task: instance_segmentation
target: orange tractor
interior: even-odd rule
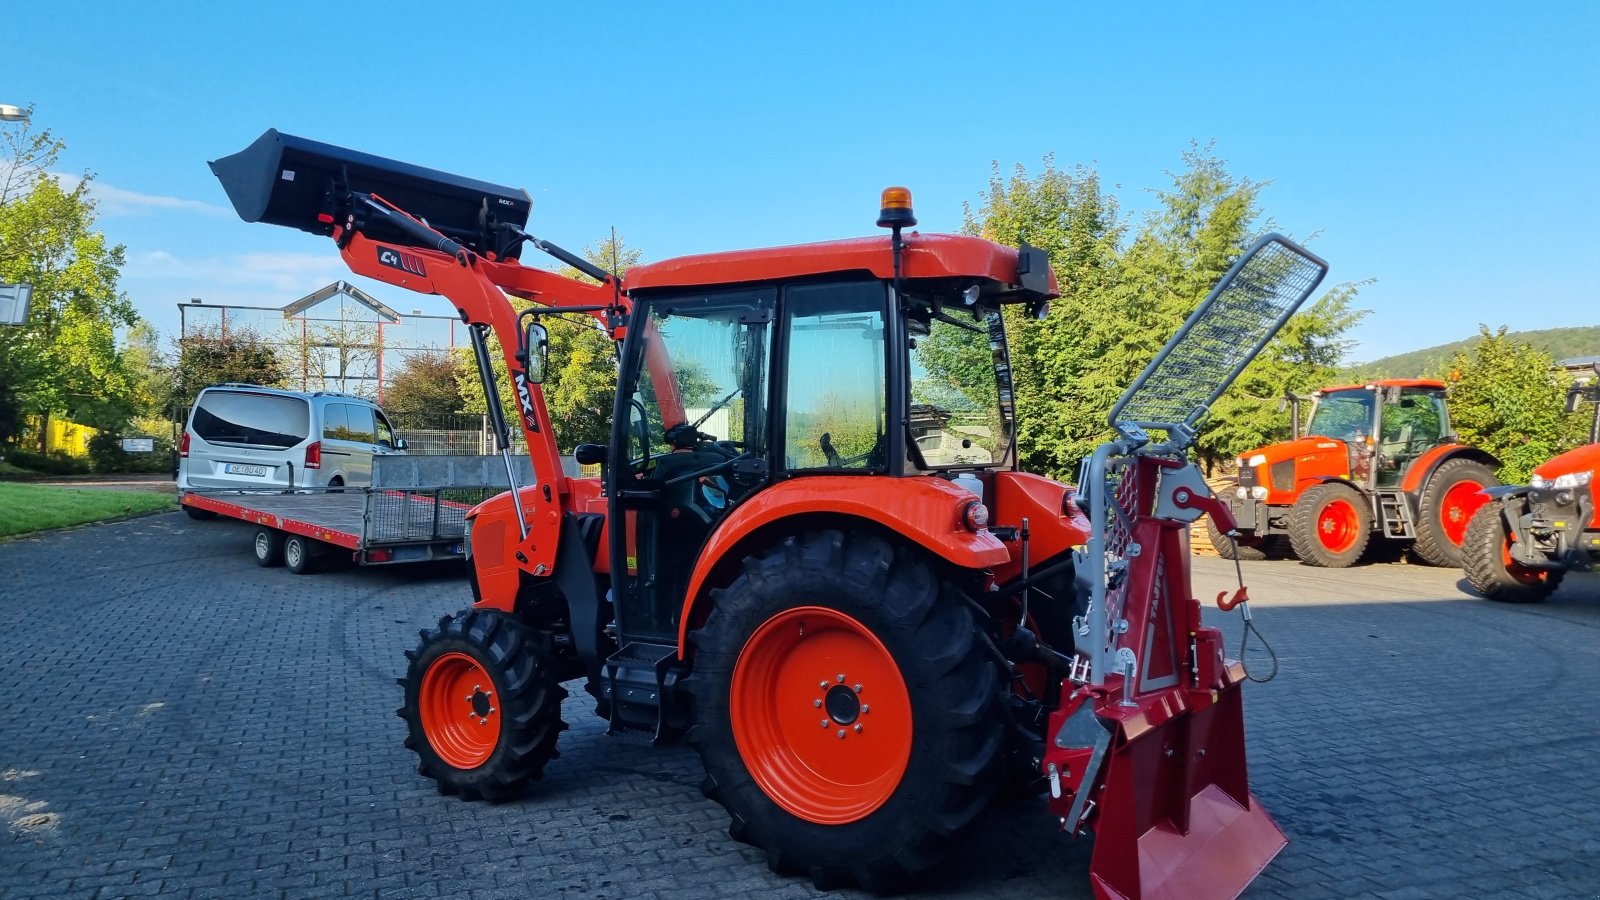
[[[1600,471],[1600,376],[1583,385],[1573,385],[1567,396],[1568,413],[1575,412],[1581,399],[1596,404],[1588,444],[1561,454],[1535,469],[1528,485],[1492,487],[1485,492],[1488,501],[1474,516],[1465,534],[1463,567],[1470,583],[1489,600],[1526,604],[1545,600],[1556,590],[1567,572],[1592,570],[1600,555],[1600,507],[1596,501],[1594,482]]]
[[[1312,566],[1348,568],[1362,558],[1372,538],[1409,542],[1413,555],[1432,566],[1460,567],[1467,523],[1486,499],[1482,489],[1499,484],[1494,474],[1500,463],[1487,453],[1459,443],[1450,430],[1445,383],[1427,380],[1380,380],[1325,388],[1306,398],[1291,394],[1293,433],[1291,441],[1255,449],[1237,458],[1237,484],[1228,500],[1240,531],[1235,541],[1212,529],[1212,543],[1225,558],[1259,559],[1286,537],[1296,557]],[[1300,432],[1300,403],[1310,398],[1314,405],[1303,436]]]
[[[524,231],[530,205],[526,193],[269,131],[247,149],[211,164],[241,217],[330,236],[353,272],[450,300],[468,327],[512,489],[467,513],[473,605],[424,631],[401,680],[407,745],[442,792],[497,802],[518,796],[557,755],[567,681],[581,681],[611,728],[694,745],[706,766],[705,792],[729,810],[732,836],[763,848],[773,869],[881,890],[935,864],[1005,782],[1043,795],[1062,831],[1096,835],[1090,876],[1100,897],[1234,897],[1286,843],[1246,782],[1240,664],[1225,657],[1220,631],[1203,623],[1188,581],[1187,525],[1205,512],[1227,518],[1187,458],[1196,420],[1322,279],[1326,266],[1283,238],[1269,237],[1240,261],[1117,408],[1118,438],[1094,455],[1081,490],[1017,469],[1012,380],[1002,310],[1015,304],[1041,317],[1058,288],[1044,253],[967,237],[915,233],[909,191],[885,190],[878,222],[888,236],[678,258],[634,268],[622,280]],[[541,316],[585,313],[619,342],[619,383],[609,444],[576,447],[577,461],[602,466],[599,479],[564,476],[541,386],[548,351]],[[533,467],[532,483],[518,484],[487,339],[498,335]],[[529,244],[593,276],[595,285],[519,263]]]

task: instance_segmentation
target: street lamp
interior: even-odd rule
[[[0,104],[0,121],[12,121],[27,122],[30,118],[30,111],[13,105],[5,104]]]

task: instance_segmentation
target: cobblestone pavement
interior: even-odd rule
[[[0,544],[0,896],[562,897],[816,896],[808,881],[770,875],[760,854],[727,838],[722,810],[699,795],[699,765],[691,751],[605,736],[581,691],[569,703],[562,756],[525,800],[495,807],[438,796],[402,748],[394,678],[418,628],[469,602],[461,569],[345,569],[304,577],[254,567],[246,526],[168,514]],[[1292,841],[1247,894],[1252,897],[1596,897],[1600,885],[1600,580],[1579,576],[1543,607],[1506,607],[1467,597],[1456,572],[1392,564],[1329,573],[1287,562],[1246,563],[1258,624],[1276,648],[1283,672],[1271,684],[1246,686],[1253,786]],[[921,892],[924,897],[1086,897],[1087,846],[1063,840],[1042,812],[1027,805],[994,810]],[[1232,581],[1230,563],[1197,560],[1196,593],[1212,597]]]

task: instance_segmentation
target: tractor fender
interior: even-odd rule
[[[1410,494],[1420,493],[1425,487],[1427,482],[1442,463],[1454,458],[1467,458],[1484,464],[1493,469],[1498,469],[1502,463],[1493,456],[1482,450],[1459,443],[1450,443],[1433,448],[1416,459],[1408,469],[1406,475],[1401,484],[1401,491]]]
[[[1481,492],[1488,496],[1491,502],[1496,501],[1514,499],[1525,495],[1529,488],[1525,485],[1499,485],[1486,488]]]
[[[707,607],[698,605],[715,574],[725,573],[752,548],[802,530],[817,528],[862,528],[909,540],[952,565],[967,569],[984,569],[1009,563],[1010,551],[989,531],[970,532],[962,523],[963,511],[976,499],[973,494],[939,477],[868,476],[816,476],[789,480],[765,489],[737,507],[719,524],[703,546],[690,577],[679,622],[678,657],[684,659],[688,631]]]

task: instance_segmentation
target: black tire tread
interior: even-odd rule
[[[1507,571],[1500,553],[1507,538],[1507,529],[1499,503],[1492,503],[1480,508],[1471,521],[1464,536],[1462,567],[1469,583],[1487,599],[1501,603],[1524,604],[1543,602],[1557,589],[1565,573],[1551,570],[1539,584],[1526,584],[1518,580]]]
[[[727,588],[713,593],[715,605],[703,626],[690,633],[696,667],[687,681],[695,724],[684,737],[699,753],[708,772],[702,790],[729,810],[729,836],[764,850],[774,872],[809,874],[818,890],[854,883],[870,891],[890,891],[943,858],[952,841],[984,810],[998,788],[1004,731],[1001,718],[1002,680],[966,600],[956,589],[941,584],[919,550],[895,547],[878,536],[829,530],[801,534],[744,560],[742,574]],[[918,697],[918,679],[924,679],[911,761],[901,786],[885,805],[864,819],[842,826],[818,826],[790,816],[768,798],[740,761],[728,716],[727,682],[738,653],[755,626],[796,598],[832,597],[836,606],[860,620],[873,618],[894,623],[880,638],[892,649],[897,641],[918,648],[914,659],[900,658],[901,667],[917,666],[906,685]]]
[[[1231,560],[1236,558],[1242,561],[1257,561],[1267,559],[1267,554],[1262,548],[1245,543],[1249,538],[1241,533],[1237,543],[1218,530],[1215,523],[1207,516],[1206,521],[1207,535],[1214,550],[1221,558]]]
[[[1347,568],[1360,560],[1373,536],[1370,520],[1365,518],[1366,502],[1358,490],[1342,482],[1330,482],[1309,487],[1290,509],[1289,536],[1293,552],[1304,564],[1327,568]],[[1352,547],[1341,556],[1328,553],[1316,532],[1316,520],[1326,498],[1343,494],[1345,499],[1354,504],[1366,525],[1361,536]]]
[[[407,652],[407,673],[397,681],[404,689],[404,703],[395,713],[408,724],[405,747],[418,755],[418,773],[435,781],[441,794],[454,794],[471,801],[501,802],[519,797],[530,783],[541,778],[548,762],[560,756],[556,747],[559,734],[569,727],[561,718],[561,705],[568,692],[553,679],[550,659],[553,652],[549,636],[527,627],[500,611],[474,608],[441,618],[436,628],[422,630],[417,650]],[[477,769],[461,770],[443,761],[430,747],[417,710],[421,682],[428,665],[442,653],[452,651],[465,652],[477,659],[493,679],[504,728],[494,753]]]
[[[1444,533],[1438,507],[1446,491],[1469,475],[1486,488],[1500,483],[1489,467],[1473,459],[1457,457],[1441,463],[1429,479],[1421,497],[1415,541],[1411,552],[1420,562],[1437,567],[1460,568],[1463,564],[1463,549],[1452,544]]]

